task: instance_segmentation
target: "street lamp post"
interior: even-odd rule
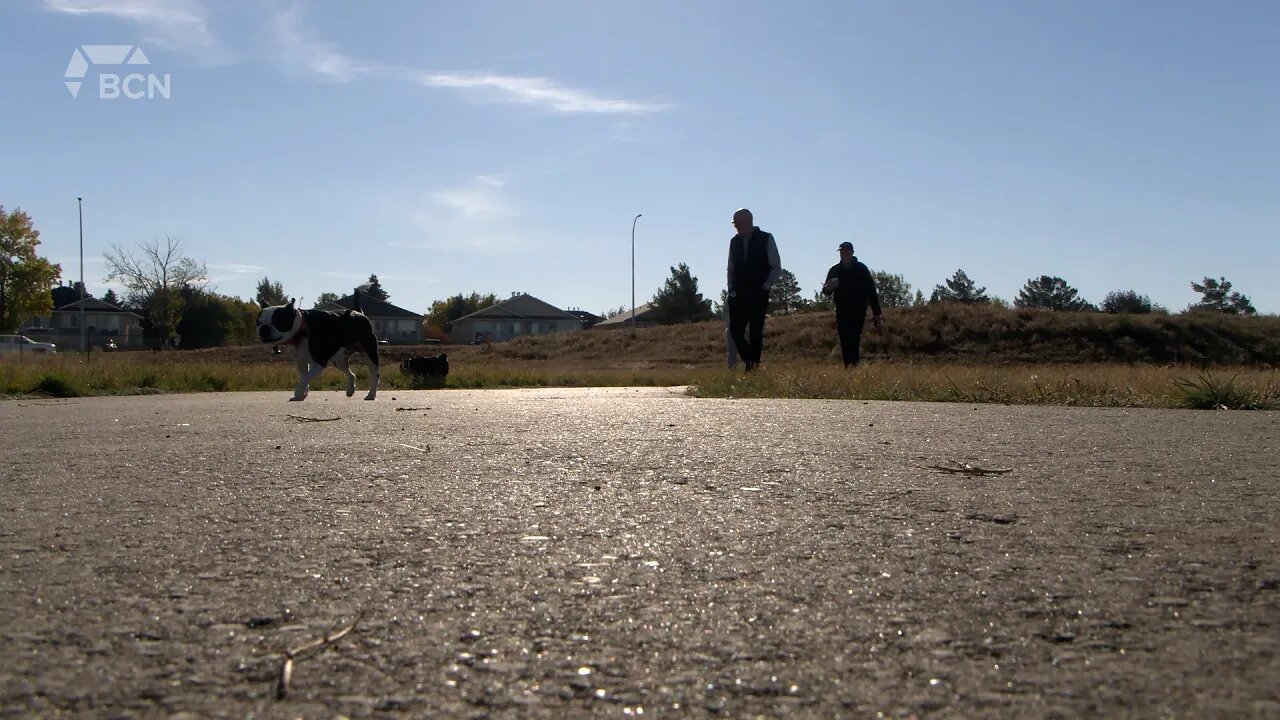
[[[85,297],[83,247],[83,220],[82,197],[78,197],[79,229],[80,273],[80,320],[79,325],[81,350],[88,355],[88,349],[86,341],[85,316]]]
[[[631,316],[631,323],[633,332],[635,328],[635,231],[636,223],[643,214],[637,214],[633,220],[631,235],[631,301],[632,305]]]

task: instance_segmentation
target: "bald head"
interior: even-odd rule
[[[748,232],[752,229],[754,225],[752,212],[745,208],[740,208],[734,212],[732,219],[732,223],[736,229],[740,234]]]

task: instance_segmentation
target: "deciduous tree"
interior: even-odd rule
[[[1140,294],[1133,290],[1120,291],[1118,290],[1107,293],[1100,308],[1103,312],[1115,314],[1147,314],[1152,312],[1154,307],[1152,302],[1148,296]]]
[[[881,307],[903,308],[912,305],[912,287],[901,274],[892,274],[886,271],[872,271],[871,275],[875,283]]]
[[[128,289],[127,301],[134,307],[145,309],[153,331],[168,343],[175,333],[182,314],[184,289],[203,290],[207,283],[207,266],[183,255],[181,241],[177,238],[166,235],[163,241],[138,242],[138,255],[114,245],[104,255],[108,271],[106,281],[117,280]]]
[[[36,255],[36,247],[40,244],[39,231],[35,229],[29,215],[19,209],[8,212],[0,205],[0,332],[11,332],[19,328],[24,320],[33,316],[47,316],[52,308],[50,289],[61,276],[61,266]]]
[[[424,332],[434,331],[447,333],[451,328],[451,323],[455,320],[490,306],[497,302],[496,294],[491,293],[483,295],[473,291],[469,295],[457,294],[446,299],[433,302],[424,319]]]

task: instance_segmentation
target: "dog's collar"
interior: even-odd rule
[[[305,316],[301,310],[295,310],[299,318],[299,325],[298,329],[290,339],[281,343],[287,345],[298,345],[305,336],[306,326],[306,321]]]

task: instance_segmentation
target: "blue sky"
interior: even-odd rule
[[[708,298],[722,290],[732,211],[746,205],[777,239],[783,261],[810,297],[845,239],[871,268],[899,273],[925,294],[960,267],[992,294],[1011,300],[1027,278],[1061,275],[1095,303],[1111,290],[1133,289],[1176,311],[1197,299],[1190,281],[1224,275],[1263,312],[1280,313],[1277,254],[1280,211],[1280,4],[1268,1],[1090,0],[717,1],[234,2],[230,0],[28,0],[0,4],[0,54],[5,66],[0,204],[30,212],[42,236],[41,254],[61,264],[68,282],[79,277],[76,196],[85,197],[85,282],[95,295],[105,291],[103,249],[173,235],[190,256],[207,264],[216,290],[249,299],[264,274],[309,305],[321,291],[345,292],[375,272],[395,304],[424,313],[432,301],[461,292],[530,293],[558,306],[600,311],[631,303],[631,227],[636,213],[636,301],[648,300],[678,263],[687,262]],[[98,81],[116,66],[92,66],[76,98],[63,86],[69,58],[78,45],[135,45],[151,60],[141,71],[169,76],[170,98],[99,98]]]

